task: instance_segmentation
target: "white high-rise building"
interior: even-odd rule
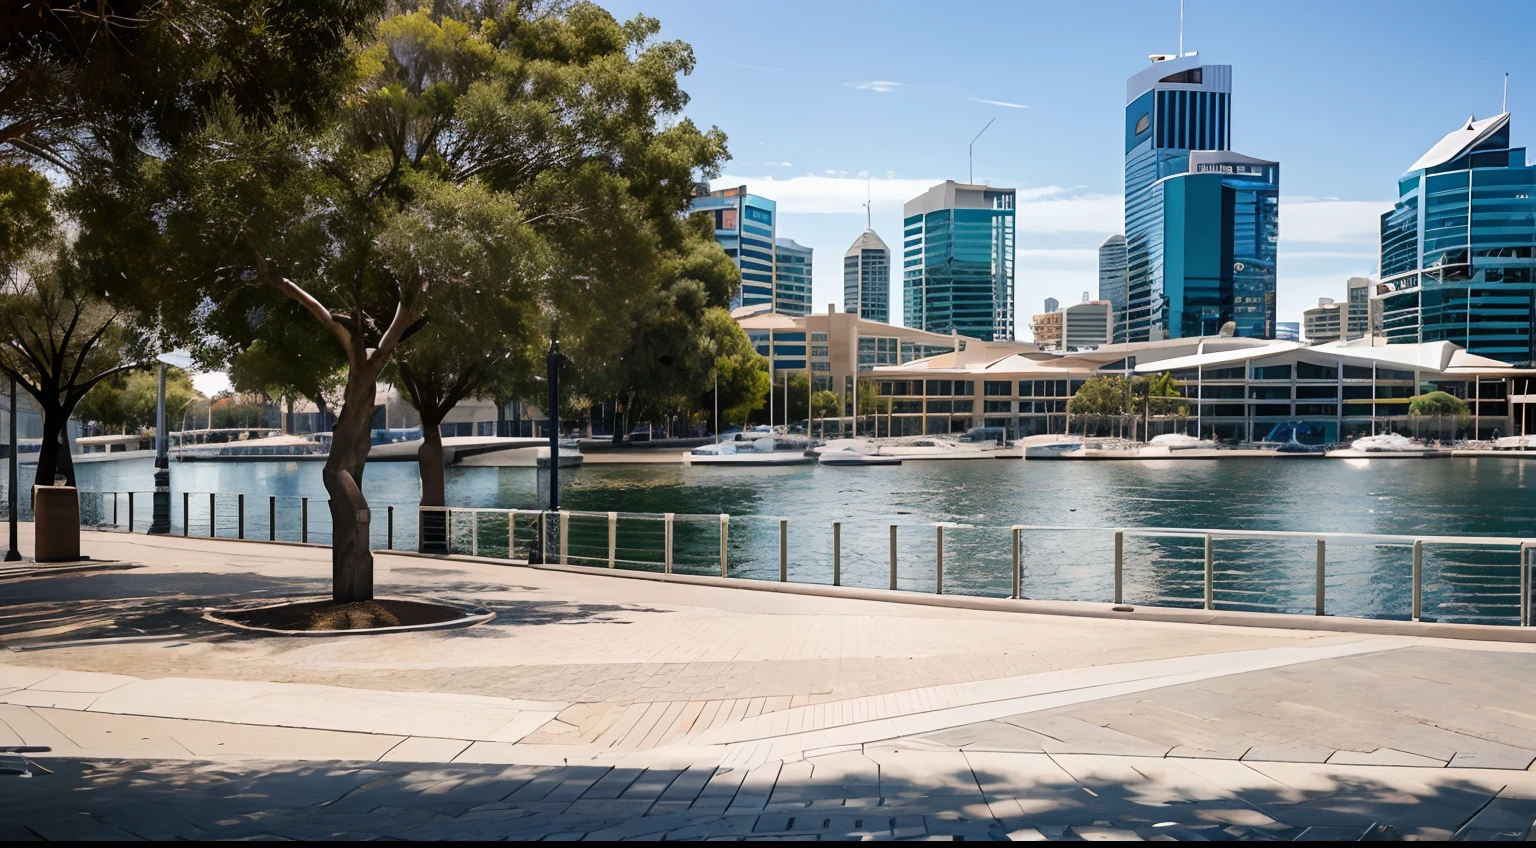
[[[844,290],[843,311],[867,320],[885,323],[890,323],[890,282],[891,260],[889,248],[872,229],[866,229],[853,243],[844,255]]]

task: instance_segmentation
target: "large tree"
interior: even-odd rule
[[[144,362],[143,336],[114,304],[98,295],[82,272],[76,252],[66,239],[54,210],[54,193],[47,179],[24,164],[0,162],[0,371],[13,379],[36,401],[42,412],[43,434],[35,480],[40,485],[53,485],[60,476],[71,486],[76,482],[68,442],[68,420],[81,400],[99,383]]]
[[[655,300],[656,281],[677,281],[666,293],[684,301],[687,273],[665,273],[669,265],[687,270],[692,257],[678,213],[685,208],[694,177],[713,170],[724,155],[723,136],[677,117],[686,99],[677,82],[694,64],[687,45],[656,41],[657,22],[642,17],[622,25],[593,4],[520,5],[480,15],[453,6],[456,17],[419,12],[388,19],[351,60],[342,100],[319,122],[279,111],[270,120],[242,106],[232,94],[215,100],[197,137],[139,171],[153,221],[168,244],[168,285],[195,293],[201,331],[228,339],[232,325],[274,345],[301,324],[262,320],[286,302],[298,303],[311,319],[307,331],[327,338],[345,356],[347,377],[324,474],[333,520],[333,597],[338,602],[370,600],[373,588],[366,505],[361,493],[376,384],[399,347],[411,336],[471,300],[454,292],[496,297],[528,282],[526,275],[486,277],[487,269],[526,262],[540,262],[537,331],[547,322],[585,328],[584,318]],[[524,237],[553,246],[534,257],[523,247]]]

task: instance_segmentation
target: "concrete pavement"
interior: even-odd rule
[[[285,836],[375,835],[796,837],[1357,838],[1377,824],[1399,835],[1524,838],[1536,816],[1536,650],[1527,644],[1088,619],[740,591],[469,562],[379,556],[380,592],[474,603],[497,610],[494,622],[465,630],[331,638],[270,637],[226,630],[199,618],[203,606],[325,591],[328,550],[254,543],[87,533],[87,554],[142,564],[134,570],[59,575],[0,583],[0,729],[0,745],[49,744],[55,775],[7,780],[0,835]]]

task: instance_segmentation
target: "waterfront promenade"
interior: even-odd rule
[[[0,781],[0,836],[50,838],[332,836],[571,838],[771,836],[881,838],[1354,838],[1376,836],[1526,838],[1536,814],[1536,645],[1489,641],[1083,618],[736,589],[480,562],[379,555],[379,594],[437,598],[493,609],[496,619],[472,629],[359,637],[268,637],[226,630],[200,618],[202,608],[242,600],[325,593],[330,551],[316,547],[86,532],[86,554],[142,567],[0,581],[0,745],[50,745],[42,764],[57,774]]]

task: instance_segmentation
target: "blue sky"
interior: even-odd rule
[[[866,181],[874,198],[874,228],[894,247],[899,241],[901,203],[938,181],[967,178],[966,144],[991,117],[997,120],[975,146],[975,180],[1020,189],[1017,283],[1021,329],[1047,296],[1070,302],[1096,290],[1096,245],[1122,227],[1124,83],[1156,53],[1178,51],[1179,0],[1039,2],[779,2],[769,5],[666,0],[599,0],[620,19],[642,12],[662,20],[663,36],[692,43],[698,66],[684,84],[693,98],[686,113],[697,122],[726,130],[732,155],[721,184],[744,185],[779,202],[779,234],[815,248],[815,308],[841,302],[841,254],[864,227]],[[1530,59],[1536,1],[1425,3],[1418,0],[1288,0],[1282,3],[1186,0],[1185,49],[1233,69],[1233,149],[1282,163],[1281,240],[1278,279],[1279,320],[1294,320],[1321,295],[1343,299],[1345,278],[1376,270],[1378,215],[1394,199],[1399,173],[1471,114],[1483,118],[1499,111],[1503,72],[1511,72],[1509,102],[1517,144],[1529,144],[1535,124],[1536,61]]]

